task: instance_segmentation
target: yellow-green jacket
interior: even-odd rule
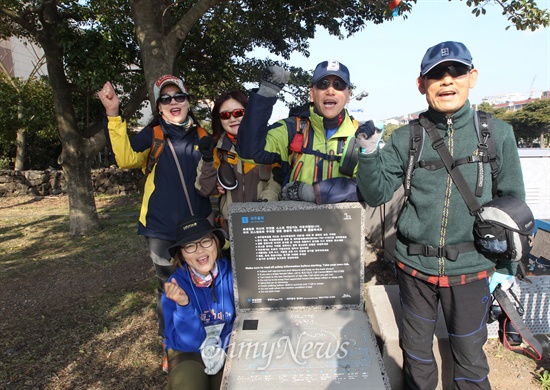
[[[350,174],[343,174],[340,169],[342,158],[354,137],[358,125],[349,115],[345,109],[343,120],[334,134],[327,140],[322,116],[316,114],[312,105],[302,110],[292,113],[290,117],[279,121],[270,126],[267,125],[276,99],[262,96],[251,92],[247,109],[239,128],[237,147],[237,152],[242,158],[250,159],[259,164],[267,164],[280,163],[287,175],[284,183],[297,181],[306,183],[314,186],[317,203],[335,203],[361,200],[355,181],[357,166],[352,167]],[[303,145],[301,153],[292,153],[290,146],[297,131],[297,117],[301,121],[310,121],[310,127],[303,132]]]

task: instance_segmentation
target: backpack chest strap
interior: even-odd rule
[[[407,251],[408,255],[420,255],[428,257],[444,257],[452,261],[456,261],[460,253],[475,251],[476,249],[474,242],[469,242],[453,245],[448,245],[435,247],[415,242],[407,238],[399,232],[397,232],[397,238],[407,246]]]

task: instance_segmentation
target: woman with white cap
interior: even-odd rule
[[[201,157],[198,147],[201,129],[190,110],[189,94],[181,78],[171,75],[164,75],[154,83],[154,96],[158,112],[147,126],[134,136],[128,137],[127,124],[120,112],[120,101],[111,82],[105,83],[98,96],[106,110],[106,132],[107,142],[114,154],[119,168],[142,168],[146,174],[141,210],[139,218],[138,233],[146,238],[151,258],[154,264],[158,279],[157,312],[159,323],[159,335],[164,336],[164,324],[161,301],[164,284],[172,272],[171,257],[168,250],[176,240],[175,234],[177,223],[185,217],[194,216],[206,218],[211,214],[211,204],[208,196],[202,196],[195,191],[196,169]],[[163,360],[163,369],[168,369]]]

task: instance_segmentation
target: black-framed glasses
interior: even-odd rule
[[[451,77],[456,78],[461,77],[467,74],[472,69],[466,65],[444,65],[442,66],[438,66],[432,69],[426,73],[425,77],[429,79],[439,80],[442,79],[447,72]]]
[[[315,83],[315,87],[320,90],[324,90],[328,89],[331,85],[336,90],[341,91],[345,90],[348,85],[342,80],[338,79],[333,80],[331,84],[331,82],[328,78],[324,78]]]
[[[212,237],[206,237],[197,242],[192,242],[181,246],[181,250],[182,248],[186,253],[191,254],[196,252],[198,248],[198,244],[199,245],[203,248],[207,248],[211,247],[214,242],[214,238]]]
[[[245,109],[244,108],[242,109],[236,109],[232,111],[224,111],[219,113],[219,115],[220,119],[225,120],[227,120],[231,118],[232,115],[234,118],[238,118],[243,117],[245,113]]]
[[[159,97],[159,102],[163,105],[167,105],[171,103],[173,98],[177,103],[182,103],[186,101],[188,97],[188,95],[184,93],[177,93],[173,95],[164,94]]]

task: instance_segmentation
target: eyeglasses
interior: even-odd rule
[[[443,66],[439,66],[434,68],[425,74],[428,79],[441,80],[447,72],[451,77],[456,78],[461,77],[467,74],[472,69],[468,66],[464,65],[447,65]]]
[[[225,120],[227,120],[231,118],[232,115],[234,118],[238,118],[243,117],[245,113],[245,109],[236,109],[232,111],[224,111],[219,113],[219,115],[220,119]]]
[[[166,94],[159,97],[159,102],[163,105],[167,105],[171,103],[173,98],[177,103],[182,103],[186,101],[188,97],[188,95],[184,93],[177,93],[173,95],[170,95]]]
[[[336,79],[331,83],[329,79],[325,78],[320,80],[315,83],[315,87],[320,90],[324,90],[328,89],[331,85],[335,90],[342,91],[346,89],[347,85],[346,83],[341,80],[337,79]]]
[[[211,247],[215,240],[211,237],[206,237],[204,238],[198,242],[187,243],[181,247],[186,253],[191,254],[196,252],[199,244],[203,248],[207,248]]]

